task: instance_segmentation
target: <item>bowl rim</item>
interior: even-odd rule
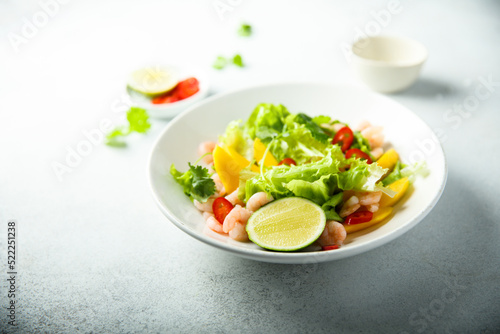
[[[384,35],[369,36],[362,38],[357,39],[351,46],[351,50],[353,57],[357,61],[366,65],[377,67],[406,68],[415,67],[420,66],[425,63],[429,56],[428,49],[420,42],[414,39],[405,36],[393,35],[388,34]],[[392,40],[398,43],[410,43],[414,47],[421,49],[422,55],[418,60],[412,61],[394,61],[376,60],[364,57],[356,53],[355,49],[357,44],[363,41],[368,41],[371,40]]]
[[[327,81],[284,81],[278,82],[252,85],[213,95],[183,111],[169,122],[165,128],[156,139],[151,149],[148,157],[147,172],[148,183],[154,200],[162,213],[178,228],[192,237],[202,242],[248,259],[274,263],[289,264],[301,264],[333,261],[357,255],[376,248],[394,240],[415,226],[427,216],[437,203],[442,195],[447,181],[448,167],[446,155],[440,142],[438,140],[438,150],[443,159],[443,168],[438,176],[441,181],[439,188],[431,202],[419,212],[417,216],[404,225],[396,228],[389,233],[378,237],[370,242],[346,248],[341,247],[333,252],[320,251],[286,252],[274,252],[262,249],[247,249],[224,243],[192,230],[180,220],[164,205],[155,189],[152,164],[157,147],[166,133],[180,121],[183,115],[190,113],[194,110],[221,98],[249,90],[283,86],[308,85],[317,85],[342,86],[360,90],[361,88],[353,85]],[[436,136],[429,125],[416,114],[402,104],[376,92],[366,90],[366,94],[372,94],[382,99],[395,103],[419,119],[431,131],[432,135]]]

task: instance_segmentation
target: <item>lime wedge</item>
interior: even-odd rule
[[[178,84],[178,79],[174,70],[164,67],[155,66],[151,67],[147,67],[139,69],[131,73],[128,84],[131,89],[148,96],[153,96],[165,93],[173,89]]]
[[[311,244],[319,238],[325,228],[326,220],[325,214],[321,207],[309,200],[297,197],[290,197],[271,202],[253,213],[248,222],[246,228],[249,239],[261,247],[266,249],[278,251],[293,251],[301,249]]]

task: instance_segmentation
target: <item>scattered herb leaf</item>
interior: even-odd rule
[[[237,54],[233,57],[232,61],[233,63],[233,64],[240,67],[244,67],[245,66],[242,60],[242,59],[241,55]]]
[[[213,65],[214,68],[220,70],[227,66],[228,62],[227,58],[226,58],[222,56],[218,56],[215,61]]]
[[[127,114],[128,127],[122,126],[117,127],[107,134],[106,139],[106,144],[110,146],[118,147],[122,147],[126,146],[126,142],[123,141],[123,138],[133,132],[144,133],[148,131],[151,126],[149,122],[149,117],[147,113],[144,109],[136,107],[131,107]]]
[[[248,24],[243,23],[238,30],[238,34],[243,37],[247,37],[252,35],[252,27]]]

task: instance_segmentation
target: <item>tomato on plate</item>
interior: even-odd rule
[[[178,83],[178,85],[176,86],[174,94],[181,100],[189,97],[193,95],[199,91],[199,83],[197,79],[193,77],[184,80]]]
[[[348,225],[352,225],[369,222],[373,217],[373,213],[369,211],[358,211],[346,217],[344,224]]]
[[[356,148],[352,148],[354,149],[350,149],[345,152],[345,157],[348,158],[354,156],[359,159],[366,159],[368,164],[371,164],[372,162],[372,161],[369,155],[361,150]]]
[[[150,101],[154,104],[159,104],[176,102],[187,98],[195,94],[199,91],[199,81],[193,77],[189,78],[179,82],[173,89],[165,94],[155,97]]]
[[[215,217],[219,223],[223,224],[225,218],[234,207],[226,198],[222,197],[218,197],[218,198],[214,200],[212,207],[214,214]]]
[[[326,246],[324,246],[323,245],[322,250],[328,251],[326,250],[329,250],[339,249],[339,246],[337,245],[330,245]]]
[[[290,158],[286,158],[284,159],[277,164],[280,165],[284,165],[282,164],[290,166],[293,165],[297,165],[294,159]]]
[[[335,135],[332,141],[332,144],[339,144],[341,148],[342,152],[346,152],[348,150],[352,143],[354,139],[354,135],[352,131],[349,127],[345,126],[345,127],[341,128]]]
[[[177,96],[171,95],[162,95],[164,96],[159,96],[152,99],[152,103],[155,104],[171,103],[174,102],[179,101],[179,99]]]

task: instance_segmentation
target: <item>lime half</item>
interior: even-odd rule
[[[150,96],[160,95],[173,89],[178,84],[178,77],[174,70],[166,67],[154,66],[139,69],[131,73],[128,84],[130,88],[140,93]]]
[[[274,201],[264,206],[255,212],[250,218],[246,227],[249,239],[261,247],[266,249],[278,251],[293,251],[301,249],[311,244],[319,238],[325,228],[326,220],[325,214],[321,207],[309,200],[297,197],[291,197]]]

